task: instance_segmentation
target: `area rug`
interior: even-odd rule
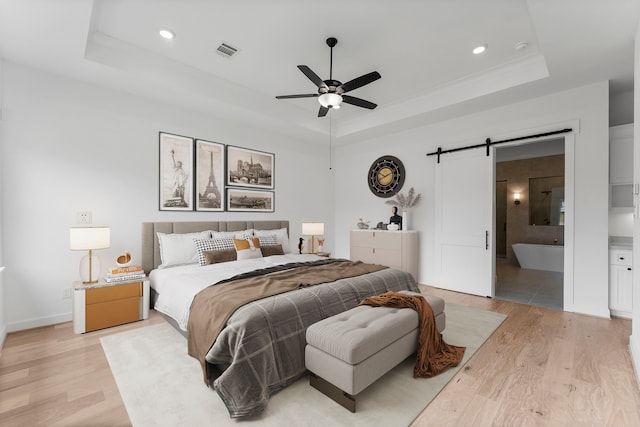
[[[186,339],[166,322],[100,338],[101,342],[131,421],[134,427],[158,426],[239,426],[238,421],[230,419],[226,408],[215,391],[204,386],[199,363],[186,353]],[[310,386],[307,377],[302,378],[284,390],[272,395],[266,410],[258,417],[240,423],[272,427],[291,425],[322,426],[369,426],[373,425],[408,426],[507,317],[501,314],[448,303],[446,307],[447,323],[443,336],[447,343],[468,347],[461,365],[432,378],[412,378],[413,358],[407,359],[357,396],[357,413],[351,413]]]

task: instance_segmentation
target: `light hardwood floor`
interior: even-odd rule
[[[508,318],[416,420],[414,426],[624,426],[640,426],[640,394],[632,368],[628,347],[631,328],[630,321],[622,319],[606,320],[511,302],[472,296],[423,286],[426,292],[441,296],[450,302],[508,314]],[[102,349],[99,337],[165,321],[153,310],[148,320],[82,335],[74,335],[71,322],[9,334],[0,357],[0,426],[129,426],[130,422]]]

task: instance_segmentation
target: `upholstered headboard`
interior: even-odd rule
[[[241,221],[189,222],[146,222],[142,223],[142,249],[141,256],[143,269],[147,273],[161,264],[161,260],[157,232],[166,233],[187,233],[210,230],[217,231],[240,231],[248,229],[270,230],[275,229],[286,228],[289,232],[289,221],[271,220],[266,220],[262,221]]]

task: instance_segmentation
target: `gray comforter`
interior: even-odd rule
[[[355,307],[362,299],[389,291],[409,290],[420,292],[411,274],[393,269],[385,269],[373,273],[301,289],[277,295],[247,304],[233,314],[207,354],[205,360],[223,372],[213,381],[213,385],[226,405],[232,418],[255,416],[263,411],[271,394],[287,386],[305,374],[304,350],[306,343],[305,335],[307,327],[318,321]]]

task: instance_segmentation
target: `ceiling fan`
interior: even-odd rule
[[[318,117],[324,117],[331,108],[338,109],[343,102],[360,107],[370,109],[376,108],[377,104],[355,97],[349,95],[345,95],[345,93],[361,87],[381,78],[381,75],[376,71],[361,76],[349,81],[344,84],[332,78],[333,47],[337,44],[337,38],[331,37],[325,41],[331,50],[330,59],[330,75],[328,80],[323,80],[306,65],[300,65],[296,66],[318,87],[318,94],[309,94],[287,95],[276,96],[277,99],[283,99],[317,97],[321,105],[318,113]]]

